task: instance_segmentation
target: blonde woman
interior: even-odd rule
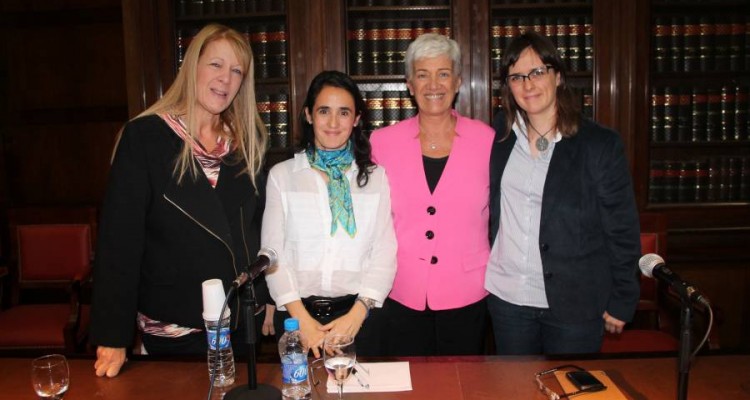
[[[102,212],[94,276],[91,341],[97,348],[96,375],[116,376],[125,361],[126,348],[132,344],[136,326],[142,332],[143,345],[149,354],[205,354],[207,347],[202,318],[201,281],[220,277],[227,288],[239,271],[254,259],[259,247],[260,223],[262,219],[264,180],[260,174],[267,136],[256,110],[251,49],[239,33],[224,26],[212,24],[202,29],[191,43],[175,82],[158,102],[125,125],[117,142]],[[269,300],[263,279],[255,287],[260,305]],[[237,329],[239,312],[232,310],[232,328]],[[235,351],[244,340],[234,334]]]

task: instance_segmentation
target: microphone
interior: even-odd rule
[[[668,284],[679,294],[691,300],[702,304],[707,307],[710,307],[710,301],[694,287],[680,278],[677,274],[666,267],[664,259],[659,255],[651,253],[640,257],[639,264],[640,269],[644,276],[656,278]]]
[[[237,287],[244,285],[248,281],[252,282],[256,278],[264,271],[270,267],[276,265],[278,257],[276,251],[272,249],[264,247],[258,253],[258,258],[241,272],[233,282],[233,285]]]

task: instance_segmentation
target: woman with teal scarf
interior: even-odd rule
[[[271,294],[279,310],[274,317],[276,335],[283,333],[283,320],[290,316],[298,318],[305,342],[317,358],[326,334],[342,333],[355,336],[359,355],[380,355],[377,327],[367,323],[369,316],[378,312],[390,290],[396,271],[396,241],[391,214],[390,191],[384,169],[372,163],[370,142],[359,127],[365,104],[359,89],[348,75],[335,71],[324,71],[315,77],[310,86],[300,119],[302,130],[300,149],[292,158],[273,167],[268,178],[266,203],[261,236],[262,246],[274,249],[279,255],[278,266],[267,273],[266,277]]]

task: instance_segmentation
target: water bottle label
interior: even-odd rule
[[[230,331],[229,327],[223,327],[219,329],[218,342],[218,350],[224,350],[229,348],[231,344],[230,339]],[[208,342],[209,349],[216,349],[217,333],[215,329],[212,328],[207,330],[207,334]]]
[[[286,358],[282,364],[282,380],[284,384],[295,384],[307,381],[308,377],[307,360],[303,356],[292,358],[293,357]]]

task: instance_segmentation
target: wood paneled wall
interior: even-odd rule
[[[0,85],[2,96],[0,103],[0,186],[0,205],[4,219],[8,207],[35,205],[98,205],[103,195],[114,138],[127,117],[127,98],[121,5],[119,0],[77,1],[51,0],[39,1],[5,0],[0,5]]]

